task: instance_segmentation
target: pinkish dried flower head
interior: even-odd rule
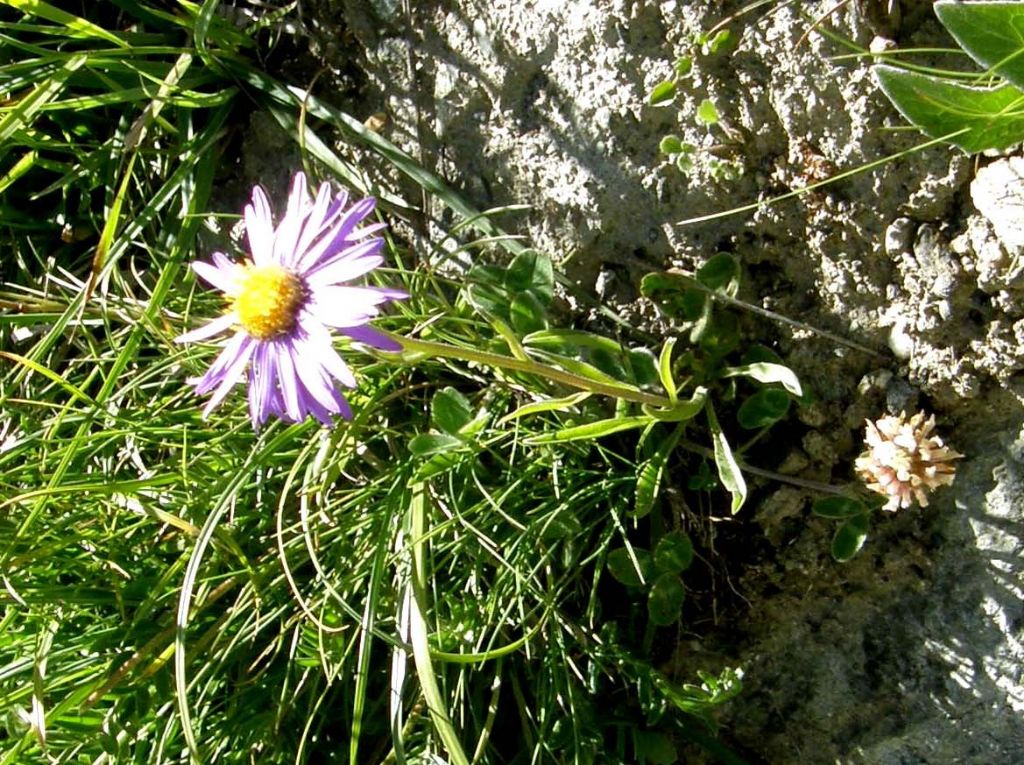
[[[907,419],[905,412],[897,416],[887,415],[875,422],[867,421],[865,439],[868,448],[855,462],[856,469],[871,490],[889,498],[883,509],[891,511],[910,507],[915,499],[921,507],[928,507],[927,493],[939,486],[952,484],[955,474],[955,467],[952,461],[964,456],[945,445],[940,437],[933,435],[935,424],[934,414],[925,420],[925,412],[920,412]]]

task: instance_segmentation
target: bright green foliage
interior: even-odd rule
[[[698,122],[705,125],[713,125],[719,121],[719,116],[718,111],[714,103],[711,99],[704,99],[699,105],[695,115]]]
[[[937,16],[967,53],[988,71],[966,84],[960,78],[954,79],[947,73],[929,73],[909,70],[888,65],[878,65],[873,69],[884,92],[907,119],[932,138],[948,140],[969,153],[1005,148],[1024,140],[1024,6],[1018,2],[959,2],[940,0],[934,7]]]

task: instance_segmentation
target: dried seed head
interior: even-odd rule
[[[883,509],[891,511],[910,507],[915,499],[921,507],[928,507],[927,493],[939,486],[952,484],[955,474],[955,467],[952,461],[964,456],[945,445],[940,437],[932,434],[935,424],[934,414],[925,420],[925,412],[920,412],[907,419],[905,412],[897,416],[886,415],[876,422],[866,421],[865,442],[868,448],[855,462],[856,469],[871,490],[889,498]]]

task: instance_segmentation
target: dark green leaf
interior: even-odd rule
[[[626,361],[624,350],[620,346],[613,350],[598,347],[587,350],[586,359],[595,367],[612,379],[624,381],[631,381],[631,377],[628,373],[625,366]]]
[[[742,365],[750,365],[758,363],[762,363],[775,364],[784,366],[782,359],[777,353],[764,345],[755,344],[746,348],[741,358]]]
[[[679,314],[682,321],[695,322],[706,322],[710,318],[711,306],[711,300],[707,295],[696,289],[689,289],[682,293],[681,297]]]
[[[1024,5],[1020,2],[953,2],[949,0],[941,0],[934,4],[934,12],[964,50],[984,68],[1004,78],[1019,88],[1024,89]]]
[[[850,518],[837,529],[833,538],[831,549],[834,559],[840,562],[846,562],[856,555],[862,547],[866,539],[869,527],[869,516],[865,514]]]
[[[670,102],[675,98],[676,92],[676,84],[671,81],[664,81],[657,84],[652,90],[649,95],[649,103],[652,105],[662,105]]]
[[[687,488],[693,491],[709,491],[713,490],[719,485],[716,477],[712,474],[707,462],[702,461],[696,474],[690,476],[687,481]]]
[[[876,65],[873,70],[882,89],[903,116],[932,138],[944,138],[970,154],[989,149],[1003,149],[1024,140],[1024,92],[1010,84],[988,88],[965,85],[944,78],[901,69],[886,65]]]
[[[475,309],[485,315],[497,317],[506,321],[510,321],[510,298],[503,288],[491,284],[479,283],[468,283],[465,289],[466,299]]]
[[[689,568],[693,561],[694,553],[692,541],[684,531],[673,531],[663,536],[657,543],[654,553],[654,560],[655,566],[659,573],[666,573],[679,574]]]
[[[505,277],[505,287],[512,292],[531,291],[544,306],[549,305],[553,295],[554,277],[553,267],[550,259],[545,255],[532,250],[528,250],[517,255],[509,267]]]
[[[740,340],[738,319],[734,314],[718,312],[712,315],[710,320],[702,323],[701,331],[696,338],[700,345],[709,355],[720,358],[725,356],[739,346]],[[691,332],[691,337],[695,333],[696,329]]]
[[[668,626],[679,620],[685,595],[685,588],[679,577],[674,574],[662,574],[654,580],[648,595],[648,615],[654,624],[660,626]]]
[[[414,456],[421,457],[447,452],[464,448],[464,442],[457,437],[444,433],[428,433],[417,435],[410,440],[408,448]]]
[[[431,403],[431,423],[434,428],[449,434],[457,434],[460,429],[473,419],[473,413],[469,401],[462,393],[451,387],[447,387],[436,393]]]
[[[863,502],[857,499],[841,496],[831,496],[814,501],[811,512],[821,517],[837,520],[843,520],[866,514],[867,509]]]
[[[691,73],[693,64],[691,56],[681,56],[674,62],[674,67],[677,77],[686,77]]]
[[[606,566],[608,570],[615,579],[626,586],[635,587],[643,586],[650,582],[654,570],[652,556],[647,549],[633,547],[632,551],[636,559],[635,563],[629,549],[622,547],[610,551],[606,560]]]
[[[722,252],[714,255],[705,262],[697,271],[695,275],[699,282],[710,289],[718,291],[725,290],[733,297],[739,282],[740,272],[739,263],[733,255]]]
[[[632,382],[640,386],[655,386],[659,380],[659,374],[656,360],[653,353],[648,348],[635,348],[629,350],[626,358],[630,369]]]
[[[646,762],[652,765],[674,765],[678,760],[678,754],[675,746],[670,738],[664,734],[659,732],[634,730],[634,743],[639,762]]]
[[[789,409],[791,398],[786,392],[775,388],[770,388],[759,391],[744,401],[737,412],[737,421],[743,427],[749,429],[756,429],[766,427],[783,418]]]
[[[517,294],[514,298],[510,307],[510,317],[513,328],[521,335],[526,335],[546,328],[545,307],[537,297],[535,292],[531,290]]]

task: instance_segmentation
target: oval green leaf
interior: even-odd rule
[[[463,441],[456,437],[445,433],[427,433],[417,435],[410,440],[408,447],[411,453],[418,458],[447,452],[454,450],[462,449],[465,445]]]
[[[812,513],[820,517],[836,520],[844,520],[866,514],[867,508],[864,503],[857,499],[843,496],[831,496],[814,501],[811,509]]]
[[[831,547],[831,551],[835,560],[839,562],[845,562],[853,558],[862,548],[867,537],[869,525],[867,515],[860,515],[849,519],[836,530]]]
[[[652,557],[649,551],[642,548],[632,548],[632,554],[628,548],[622,547],[609,552],[606,561],[606,568],[616,580],[629,587],[640,587],[650,582],[654,570]]]
[[[757,429],[769,426],[783,418],[789,409],[791,398],[786,392],[775,388],[770,388],[759,391],[744,401],[737,412],[737,421],[743,427],[749,429]]]
[[[518,293],[514,298],[510,307],[510,319],[513,327],[520,335],[526,335],[544,329],[547,323],[545,316],[545,306],[532,290]]]
[[[679,620],[685,595],[685,586],[676,574],[662,574],[655,579],[648,595],[648,616],[656,626],[669,626]]]
[[[1004,78],[1020,88],[1024,88],[1024,4],[1018,1],[1008,2],[966,2],[947,0],[940,0],[934,4],[934,11],[941,22],[965,51],[984,68]]]
[[[457,434],[461,428],[472,420],[473,414],[469,401],[463,394],[454,388],[449,386],[437,392],[431,402],[431,423],[434,428],[449,434]]]
[[[659,149],[661,153],[669,155],[674,154],[681,153],[682,149],[682,142],[679,136],[672,134],[670,134],[663,137],[659,144]]]
[[[877,65],[872,68],[882,90],[903,116],[930,137],[949,141],[970,154],[990,149],[1003,149],[1024,140],[1024,91],[1010,84],[993,87],[975,87],[947,79],[886,65]]]
[[[657,84],[652,90],[649,95],[649,104],[654,105],[663,105],[669,103],[675,98],[676,92],[676,86],[674,82],[670,81],[664,81]]]
[[[692,542],[689,536],[683,531],[673,531],[662,537],[656,545],[654,553],[654,564],[659,573],[666,573],[679,574],[689,568],[694,558],[694,551]]]

